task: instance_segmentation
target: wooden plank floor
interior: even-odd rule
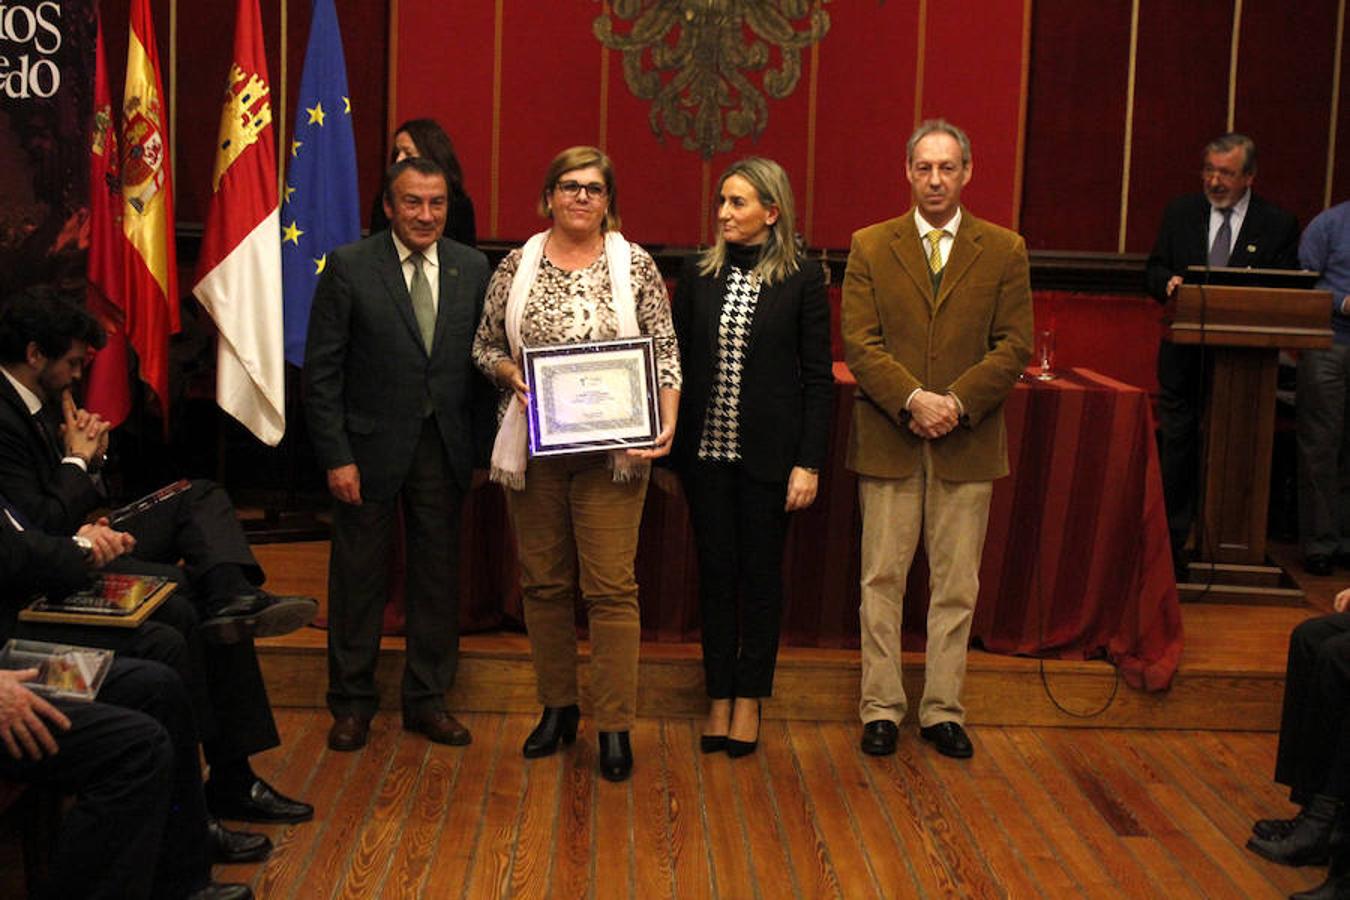
[[[633,736],[636,764],[633,780],[616,786],[597,777],[594,735],[586,721],[576,745],[548,759],[524,760],[519,751],[533,716],[481,713],[464,716],[475,740],[469,748],[441,747],[401,730],[396,715],[377,716],[369,746],[355,754],[332,754],[323,744],[330,717],[321,710],[279,710],[284,745],[255,759],[257,769],[282,789],[315,802],[318,816],[309,824],[268,828],[278,848],[263,865],[218,867],[217,879],[245,881],[263,898],[696,897],[740,898],[891,897],[1280,897],[1322,881],[1321,869],[1287,869],[1262,860],[1243,848],[1252,819],[1290,811],[1282,791],[1270,782],[1276,737],[1262,733],[982,727],[971,729],[977,755],[967,763],[943,758],[906,728],[895,757],[874,759],[857,750],[857,726],[836,722],[765,721],[759,753],[740,760],[699,754],[696,720],[641,718]]]

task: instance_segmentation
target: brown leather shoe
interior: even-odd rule
[[[457,719],[444,710],[434,710],[418,713],[403,713],[403,729],[421,733],[433,742],[450,745],[461,746],[471,744],[471,733]]]
[[[331,750],[347,752],[358,750],[366,744],[368,738],[370,722],[369,718],[353,714],[344,714],[334,716],[334,722],[328,734],[328,745]]]

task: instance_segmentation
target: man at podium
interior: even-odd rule
[[[1243,134],[1227,133],[1211,141],[1203,150],[1202,192],[1180,196],[1169,203],[1146,269],[1148,292],[1162,304],[1171,300],[1188,266],[1275,268],[1298,269],[1298,224],[1295,217],[1251,192],[1256,172],[1256,148],[1254,142]],[[1160,456],[1173,559],[1181,581],[1185,570],[1184,547],[1196,515],[1199,474],[1199,426],[1204,390],[1203,348],[1162,341],[1158,354]]]

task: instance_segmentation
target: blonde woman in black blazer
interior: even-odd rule
[[[698,551],[705,679],[711,704],[701,743],[702,751],[744,756],[757,747],[761,698],[771,696],[782,606],[782,559],[789,512],[809,506],[817,494],[818,472],[826,457],[832,392],[830,319],[821,266],[804,258],[795,237],[792,193],[786,172],[772,160],[752,157],[733,164],[719,179],[717,202],[719,232],[715,246],[686,262],[672,303],[684,374],[684,384],[673,456],[688,498]]]

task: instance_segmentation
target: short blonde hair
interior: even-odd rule
[[[606,188],[608,203],[601,231],[619,231],[621,224],[612,161],[601,149],[591,146],[574,146],[561,151],[551,162],[546,173],[538,204],[538,212],[543,217],[552,219],[549,197],[563,174],[570,171],[592,167],[600,169]]]

